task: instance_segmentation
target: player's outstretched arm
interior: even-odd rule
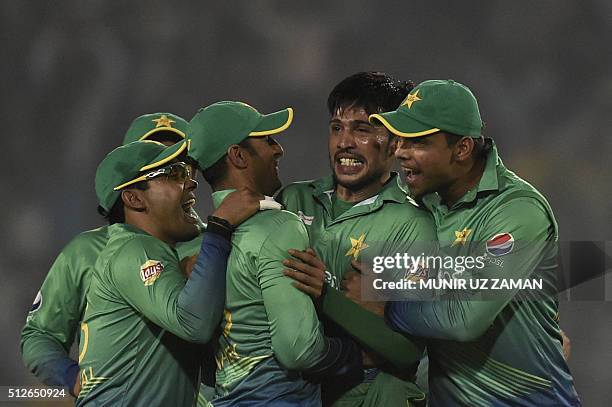
[[[451,294],[443,299],[434,301],[422,301],[388,302],[385,309],[385,317],[388,324],[396,330],[418,336],[459,341],[472,341],[481,336],[491,325],[497,316],[514,297],[518,289],[509,289],[488,292],[493,298],[481,300],[483,293],[478,291],[463,291]],[[515,241],[513,250],[503,256],[503,267],[492,263],[487,263],[478,276],[492,280],[532,278],[534,272],[543,259],[550,256],[551,243],[554,239],[554,229],[546,212],[539,203],[534,200],[523,198],[500,205],[491,216],[485,229],[490,232],[486,239],[503,232],[511,234]]]

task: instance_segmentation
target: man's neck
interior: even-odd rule
[[[480,159],[472,164],[469,170],[452,182],[449,186],[439,193],[443,203],[449,208],[450,208],[468,192],[477,186],[484,173],[486,163],[486,159]]]
[[[142,216],[129,216],[126,212],[126,219],[125,223],[131,226],[135,227],[156,238],[164,242],[170,246],[175,247],[177,242],[169,239],[163,235],[155,225]]]
[[[359,188],[353,189],[337,184],[335,186],[336,197],[345,202],[353,202],[357,203],[376,195],[380,192],[391,177],[391,173],[387,172],[377,180],[369,184]]]

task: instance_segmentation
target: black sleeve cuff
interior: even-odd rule
[[[209,216],[207,219],[208,221],[206,229],[206,233],[213,233],[219,235],[225,239],[231,242],[231,238],[234,228],[230,223],[223,219],[213,216]]]

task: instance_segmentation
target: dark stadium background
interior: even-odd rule
[[[612,38],[612,1],[525,0],[497,2],[419,1],[286,2],[278,1],[177,2],[61,1],[4,1],[0,2],[2,110],[2,224],[0,244],[0,326],[0,386],[35,384],[35,379],[24,369],[19,352],[19,332],[31,303],[55,255],[78,232],[101,225],[93,187],[94,170],[101,158],[121,141],[124,131],[135,116],[164,109],[189,119],[199,107],[224,99],[243,100],[268,113],[292,105],[296,112],[294,124],[286,135],[279,137],[287,153],[280,166],[284,182],[322,176],[328,169],[326,154],[326,98],[334,83],[359,70],[383,70],[403,79],[453,78],[470,86],[479,99],[487,134],[496,140],[506,164],[546,194],[560,223],[562,240],[612,241],[611,169],[612,145],[612,56],[608,39]],[[561,324],[572,340],[571,369],[585,406],[610,405],[612,376],[612,277],[592,282],[575,300],[561,302]],[[208,188],[201,182],[199,209],[203,215],[209,211]]]

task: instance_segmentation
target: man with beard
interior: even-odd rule
[[[276,198],[289,210],[299,215],[308,230],[311,249],[302,252],[296,247],[290,252],[295,258],[284,262],[288,268],[285,273],[296,280],[296,286],[315,297],[320,295],[316,274],[324,272],[327,289],[322,301],[326,334],[354,338],[382,369],[374,368],[364,370],[356,385],[354,379],[346,376],[326,381],[322,387],[324,404],[340,406],[404,406],[424,400],[425,396],[413,383],[416,366],[423,349],[402,336],[394,333],[386,326],[383,319],[352,303],[341,294],[341,283],[346,272],[352,270],[351,261],[361,260],[364,255],[369,256],[395,253],[399,248],[410,249],[410,243],[416,241],[430,244],[435,241],[435,230],[430,215],[408,198],[396,173],[391,172],[396,144],[395,137],[383,126],[370,124],[368,115],[396,108],[414,86],[410,83],[401,82],[383,73],[373,72],[361,72],[344,79],[333,89],[328,98],[329,124],[328,147],[332,174],[322,179],[291,184],[284,188]]]
[[[332,374],[361,369],[361,356],[355,344],[345,339],[324,337],[313,303],[309,297],[292,286],[292,280],[283,275],[283,260],[290,248],[305,250],[308,245],[308,236],[303,224],[297,216],[287,211],[266,211],[255,215],[237,228],[232,236],[232,252],[228,261],[226,289],[226,303],[216,355],[217,366],[215,406],[247,405],[252,406],[317,406],[321,404],[319,385],[305,378],[305,374],[313,375]],[[234,188],[247,187],[265,195],[271,195],[281,186],[278,174],[278,162],[283,154],[282,146],[270,136],[283,132],[291,125],[294,110],[288,108],[271,114],[263,115],[249,105],[239,102],[224,101],[216,103],[200,110],[190,122],[188,136],[190,146],[189,155],[198,162],[206,180],[212,186],[214,206],[220,205]],[[270,200],[270,205],[279,204]]]
[[[404,172],[406,182],[413,196],[424,203],[434,216],[441,249],[454,256],[483,256],[484,268],[457,275],[441,275],[442,278],[484,278],[498,281],[536,279],[543,282],[544,290],[507,289],[488,292],[479,289],[443,292],[439,301],[387,302],[384,314],[389,325],[397,331],[428,338],[430,406],[437,406],[560,406],[581,405],[562,351],[562,336],[558,323],[558,304],[553,292],[556,285],[558,227],[547,200],[532,186],[507,169],[499,158],[494,140],[482,136],[482,123],[476,98],[467,87],[451,80],[429,80],[418,85],[395,111],[370,116],[371,123],[382,124],[401,139],[395,154]]]

